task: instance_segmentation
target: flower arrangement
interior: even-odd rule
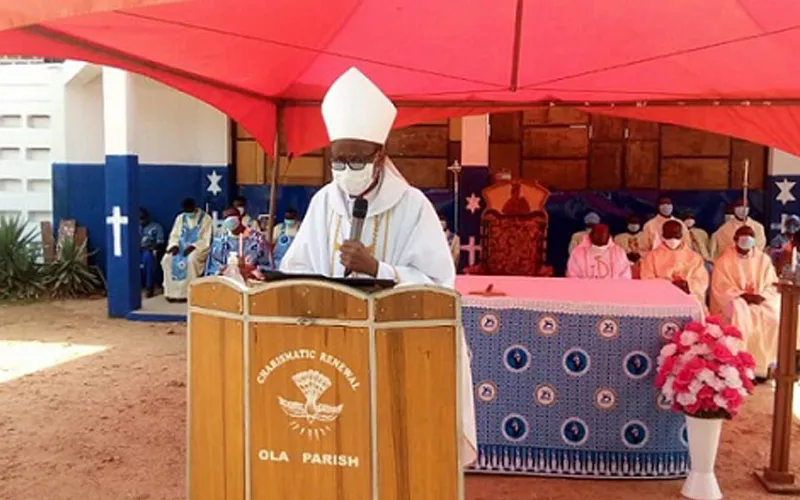
[[[665,399],[671,403],[674,410],[683,412],[690,416],[707,419],[730,419],[738,413],[745,396],[752,393],[755,363],[753,356],[742,349],[742,334],[735,326],[723,326],[717,317],[708,317],[705,324],[692,321],[666,345],[662,349],[658,359],[658,372],[656,378],[656,387],[660,389]]]

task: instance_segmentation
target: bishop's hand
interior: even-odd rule
[[[379,263],[369,252],[361,242],[348,240],[343,242],[340,248],[340,261],[345,268],[351,270],[356,273],[366,274],[375,278],[378,273]]]

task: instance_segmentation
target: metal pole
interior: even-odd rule
[[[267,239],[271,249],[274,243],[273,238],[273,230],[277,207],[277,192],[279,175],[280,157],[280,137],[283,131],[283,107],[279,104],[276,108],[276,124],[274,141],[272,155],[272,167],[270,179],[269,209],[267,225]]]
[[[458,236],[460,228],[459,224],[460,214],[460,173],[462,168],[458,160],[455,160],[453,164],[447,169],[453,173],[454,187],[454,223],[453,232]]]

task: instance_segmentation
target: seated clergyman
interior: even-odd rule
[[[661,244],[648,253],[641,263],[641,279],[664,279],[668,280],[687,294],[691,294],[705,311],[706,297],[709,285],[709,276],[705,266],[704,259],[685,242],[682,225],[678,221],[668,220],[662,226]]]
[[[589,234],[589,238],[574,249],[570,255],[567,268],[567,277],[574,278],[605,279],[631,279],[631,268],[625,251],[611,240],[608,227],[604,224],[598,224],[593,226]]]
[[[167,251],[162,260],[162,266],[164,277],[164,295],[169,302],[186,301],[188,284],[197,277],[202,276],[210,244],[212,228],[212,221],[210,217],[196,206],[194,199],[188,198],[182,201],[182,213],[176,217],[168,240]]]

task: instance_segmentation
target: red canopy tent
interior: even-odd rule
[[[64,17],[121,9],[128,9],[148,5],[172,2],[177,0],[60,0],[56,1],[50,0],[0,0],[0,30],[19,27]]]
[[[317,104],[332,81],[352,64],[358,66],[396,101],[400,109],[397,127],[439,118],[545,104],[582,106],[590,110],[685,125],[744,138],[800,154],[800,74],[791,67],[800,46],[800,3],[795,0],[655,0],[647,2],[576,0],[468,0],[461,2],[426,0],[229,0],[190,0],[185,2],[88,15],[52,21],[0,33],[0,52],[77,59],[124,68],[151,77],[217,107],[248,129],[262,144],[272,144],[280,107],[289,151],[299,155],[327,142]]]

